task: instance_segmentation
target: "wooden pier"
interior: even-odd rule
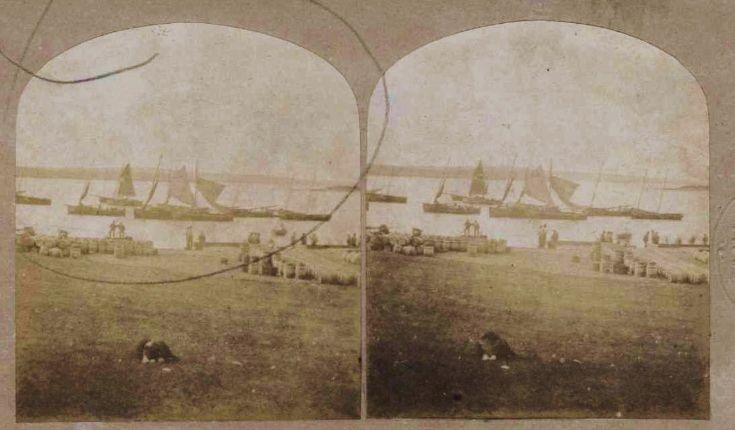
[[[702,258],[697,258],[701,247],[665,247],[651,246],[643,248],[639,248],[608,243],[598,243],[593,254],[593,268],[602,272],[659,278],[663,278],[674,283],[700,284],[709,282],[709,267],[701,262]]]

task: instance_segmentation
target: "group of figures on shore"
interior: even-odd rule
[[[108,234],[108,238],[126,238],[126,233],[125,235],[126,230],[125,225],[121,222],[115,220],[110,224]]]
[[[542,248],[556,249],[559,241],[559,235],[556,229],[552,229],[550,233],[547,224],[544,224],[539,227],[538,236],[538,247],[544,249]]]
[[[465,219],[464,228],[463,232],[464,236],[480,237],[480,225],[477,220],[471,221],[469,219]]]

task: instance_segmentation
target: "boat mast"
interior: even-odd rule
[[[600,167],[593,191],[593,192],[591,200],[589,207],[593,207],[596,196],[596,194],[599,184],[601,180],[601,177],[604,165],[604,161]]]
[[[668,174],[668,170],[667,170],[664,177],[663,186],[661,187],[659,200],[656,212],[660,212],[660,210],[662,203],[664,190],[666,186]]]
[[[192,207],[196,208],[197,206],[197,201],[198,189],[197,185],[198,179],[198,160],[199,159],[195,160],[194,177],[194,195],[192,205]]]
[[[639,209],[642,196],[646,187],[647,183],[648,174],[649,166],[647,166],[646,169],[644,177],[637,201],[636,205],[636,209]],[[650,161],[649,159],[649,163],[650,165]]]

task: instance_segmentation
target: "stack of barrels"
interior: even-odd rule
[[[490,254],[505,253],[509,251],[506,240],[500,239],[491,239],[483,237],[448,236],[422,236],[418,237],[406,234],[394,234],[374,236],[370,240],[381,244],[381,249],[412,256],[421,255],[432,256],[438,253],[453,252],[465,252],[472,256],[483,254]]]
[[[128,239],[107,239],[65,237],[61,238],[52,236],[36,236],[34,239],[39,255],[58,257],[80,258],[84,255],[93,254],[110,254],[121,259],[130,256],[152,256],[158,254],[158,250],[154,247],[152,241],[136,241]]]

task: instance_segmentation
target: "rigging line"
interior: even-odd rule
[[[49,0],[36,22],[26,42],[18,63],[25,61],[26,56],[32,42],[41,24],[49,10],[54,0]],[[19,74],[19,69],[15,67],[13,74],[12,84],[8,93],[8,96],[6,100],[3,116],[3,123],[5,120],[10,106],[11,98],[16,88]]]
[[[325,10],[341,21],[355,36],[380,73],[382,86],[384,91],[384,98],[385,110],[382,127],[373,154],[357,180],[347,192],[341,198],[329,213],[330,217],[340,209],[354,192],[359,188],[362,181],[367,175],[375,160],[384,141],[386,131],[389,121],[390,109],[389,94],[384,71],[374,55],[360,35],[346,20],[329,8],[313,0],[304,0]],[[170,280],[152,281],[122,281],[100,280],[73,275],[48,267],[31,258],[21,254],[24,258],[42,268],[62,276],[84,281],[120,285],[148,285],[181,283],[213,276],[242,268],[244,263],[239,265],[199,275]],[[295,246],[301,239],[297,239],[276,249],[253,261],[256,262],[282,252]],[[327,220],[319,221],[300,237],[306,237],[318,230]],[[157,54],[155,54],[149,61],[153,59]]]
[[[75,84],[84,83],[101,79],[116,75],[142,67],[153,61],[158,56],[158,52],[154,54],[146,60],[140,63],[108,72],[84,78],[71,80],[62,80],[45,77],[35,73],[9,57],[0,49],[0,56],[4,57],[9,62],[19,69],[35,78],[48,82],[58,84]]]

